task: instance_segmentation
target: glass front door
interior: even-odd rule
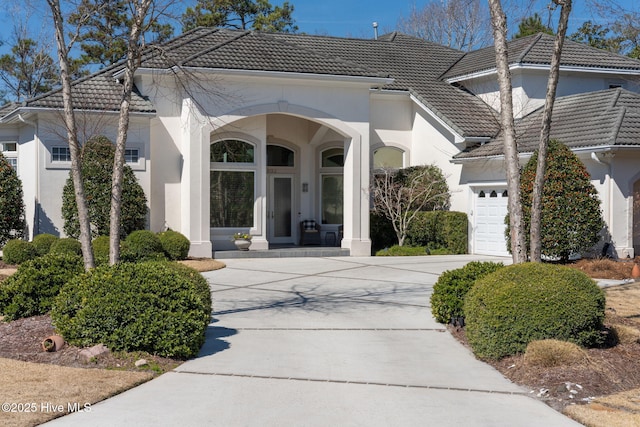
[[[280,244],[287,243],[293,243],[294,239],[293,232],[293,180],[292,176],[286,175],[271,175],[269,179],[269,208],[267,213],[268,219],[268,238],[270,243]]]

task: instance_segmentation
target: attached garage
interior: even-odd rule
[[[477,254],[501,256],[509,256],[505,234],[505,218],[507,214],[508,200],[508,195],[505,188],[483,188],[474,192],[474,215],[473,234],[474,248],[473,252]]]

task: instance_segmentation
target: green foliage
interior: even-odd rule
[[[198,0],[196,6],[187,8],[181,19],[184,32],[199,26],[208,27],[222,27],[246,30],[250,29],[267,32],[286,32],[295,33],[298,29],[292,16],[295,7],[287,1],[283,2],[281,6],[272,6],[268,0]]]
[[[82,255],[81,245],[79,241],[75,239],[71,238],[62,238],[57,240],[51,245],[49,253],[61,254],[78,255]]]
[[[574,154],[563,144],[556,140],[551,140],[548,147],[547,166],[545,174],[542,201],[541,228],[541,238],[542,254],[547,257],[558,258],[565,263],[571,254],[589,251],[600,239],[600,233],[604,225],[600,208],[600,202],[597,191],[591,183],[589,174],[586,168]],[[521,175],[521,200],[524,231],[527,247],[530,247],[530,235],[532,194],[536,171],[537,150],[524,168]],[[509,227],[507,227],[506,234],[509,241]],[[507,248],[511,246],[508,241]]]
[[[96,137],[87,142],[82,148],[81,165],[84,186],[89,212],[92,236],[109,235],[111,200],[111,187],[115,146],[105,137]],[[121,237],[125,236],[133,231],[145,228],[147,210],[146,203],[146,197],[131,168],[125,164],[123,183],[121,221]],[[62,214],[64,221],[64,230],[67,235],[75,238],[79,236],[80,230],[72,178],[70,174],[63,190],[63,201]]]
[[[485,262],[474,261],[469,263],[463,267],[458,269],[445,271],[440,276],[434,286],[432,295],[430,299],[432,313],[436,320],[441,323],[449,323],[464,317],[463,307],[464,299],[467,293],[472,287],[476,280],[496,271],[505,266],[501,263]]]
[[[77,277],[65,285],[56,299],[51,314],[56,328],[69,343],[83,347],[103,343],[114,351],[145,351],[162,356],[188,358],[196,355],[204,341],[204,333],[211,319],[211,297],[207,281],[193,269],[168,262],[146,262],[142,263],[121,263],[114,266],[101,266]]]
[[[525,263],[508,266],[478,280],[466,296],[463,310],[466,317],[466,334],[475,354],[483,358],[499,359],[506,356],[524,352],[528,343],[535,340],[552,339],[571,342],[584,346],[602,345],[604,337],[602,333],[605,304],[605,295],[594,281],[580,271],[565,266],[539,263]]]
[[[96,265],[100,265],[109,264],[110,236],[98,236],[92,240],[92,248]]]
[[[376,256],[420,256],[429,255],[426,248],[422,247],[406,246],[401,246],[395,245],[388,248],[382,249],[375,253]]]
[[[587,44],[592,47],[605,50],[619,54],[622,49],[621,43],[625,39],[622,37],[609,37],[608,34],[611,30],[589,20],[583,23],[577,31],[570,35],[570,39],[578,42]]]
[[[33,238],[32,243],[38,254],[38,256],[42,256],[48,254],[53,243],[57,241],[58,237],[54,235],[45,233],[37,235]]]
[[[419,212],[407,229],[407,240],[409,245],[427,247],[431,253],[440,249],[447,249],[450,253],[457,254],[462,254],[467,253],[468,233],[468,222],[467,215],[461,212],[443,211]]]
[[[530,17],[524,18],[520,21],[518,32],[512,37],[515,39],[532,35],[539,33],[544,33],[552,35],[554,34],[554,30],[547,26],[542,23],[542,19],[538,13],[534,13],[534,15]]]
[[[122,261],[134,262],[141,261],[160,260],[165,258],[162,244],[160,238],[154,233],[148,230],[137,230],[127,236],[123,243],[123,245],[121,257]]]
[[[172,230],[168,230],[157,234],[164,252],[168,259],[173,260],[183,260],[187,258],[190,247],[190,241],[185,236],[178,232]]]
[[[388,248],[397,243],[397,239],[391,223],[384,215],[379,214],[374,211],[370,211],[370,235],[372,242],[372,249],[373,253],[381,249]]]
[[[48,53],[47,44],[25,37],[19,36],[11,48],[11,53],[0,56],[0,77],[12,100],[20,102],[47,92],[56,84],[58,80],[55,62]]]
[[[61,254],[50,254],[22,263],[16,272],[0,285],[0,311],[5,317],[6,322],[26,317],[45,314],[50,310],[54,299],[64,284],[77,275],[84,271],[83,262],[80,256]]]
[[[9,239],[18,239],[22,237],[26,227],[24,209],[22,184],[15,171],[2,154],[0,152],[0,249]]]
[[[38,256],[36,249],[31,243],[23,240],[14,239],[7,242],[3,249],[3,261],[8,264],[21,264]]]

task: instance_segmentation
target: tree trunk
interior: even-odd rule
[[[63,19],[59,0],[47,0],[53,16],[60,68],[64,111],[64,118],[71,158],[71,171],[77,208],[80,231],[79,239],[81,244],[85,271],[95,267],[95,263],[91,243],[91,236],[89,212],[84,191],[80,161],[80,147],[77,134],[77,128],[73,106],[71,82],[71,77],[69,71],[69,63],[68,48],[65,42]]]
[[[124,156],[129,125],[130,105],[134,81],[133,77],[139,63],[140,49],[139,43],[145,19],[153,0],[139,0],[134,2],[135,6],[135,15],[132,20],[132,24],[128,39],[128,46],[119,116],[118,131],[114,161],[114,168],[112,178],[112,185],[110,219],[110,241],[109,262],[112,266],[120,261],[120,236],[122,201],[122,192],[125,160]]]
[[[542,198],[546,168],[548,147],[553,107],[554,105],[559,76],[559,69],[562,49],[566,34],[569,16],[572,5],[572,0],[553,0],[554,4],[561,5],[561,9],[557,33],[555,38],[554,49],[551,62],[541,129],[538,151],[536,174],[533,188],[530,224],[530,256],[532,262],[541,262],[541,230]]]
[[[500,118],[504,144],[505,163],[507,179],[511,250],[513,263],[525,263],[527,259],[520,194],[520,174],[513,111],[512,88],[507,53],[507,24],[500,0],[489,0],[489,4],[495,44],[497,75],[500,92],[501,107]]]

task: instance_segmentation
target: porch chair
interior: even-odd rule
[[[317,245],[321,245],[321,240],[320,225],[314,220],[305,220],[300,222],[300,246],[315,244]]]

